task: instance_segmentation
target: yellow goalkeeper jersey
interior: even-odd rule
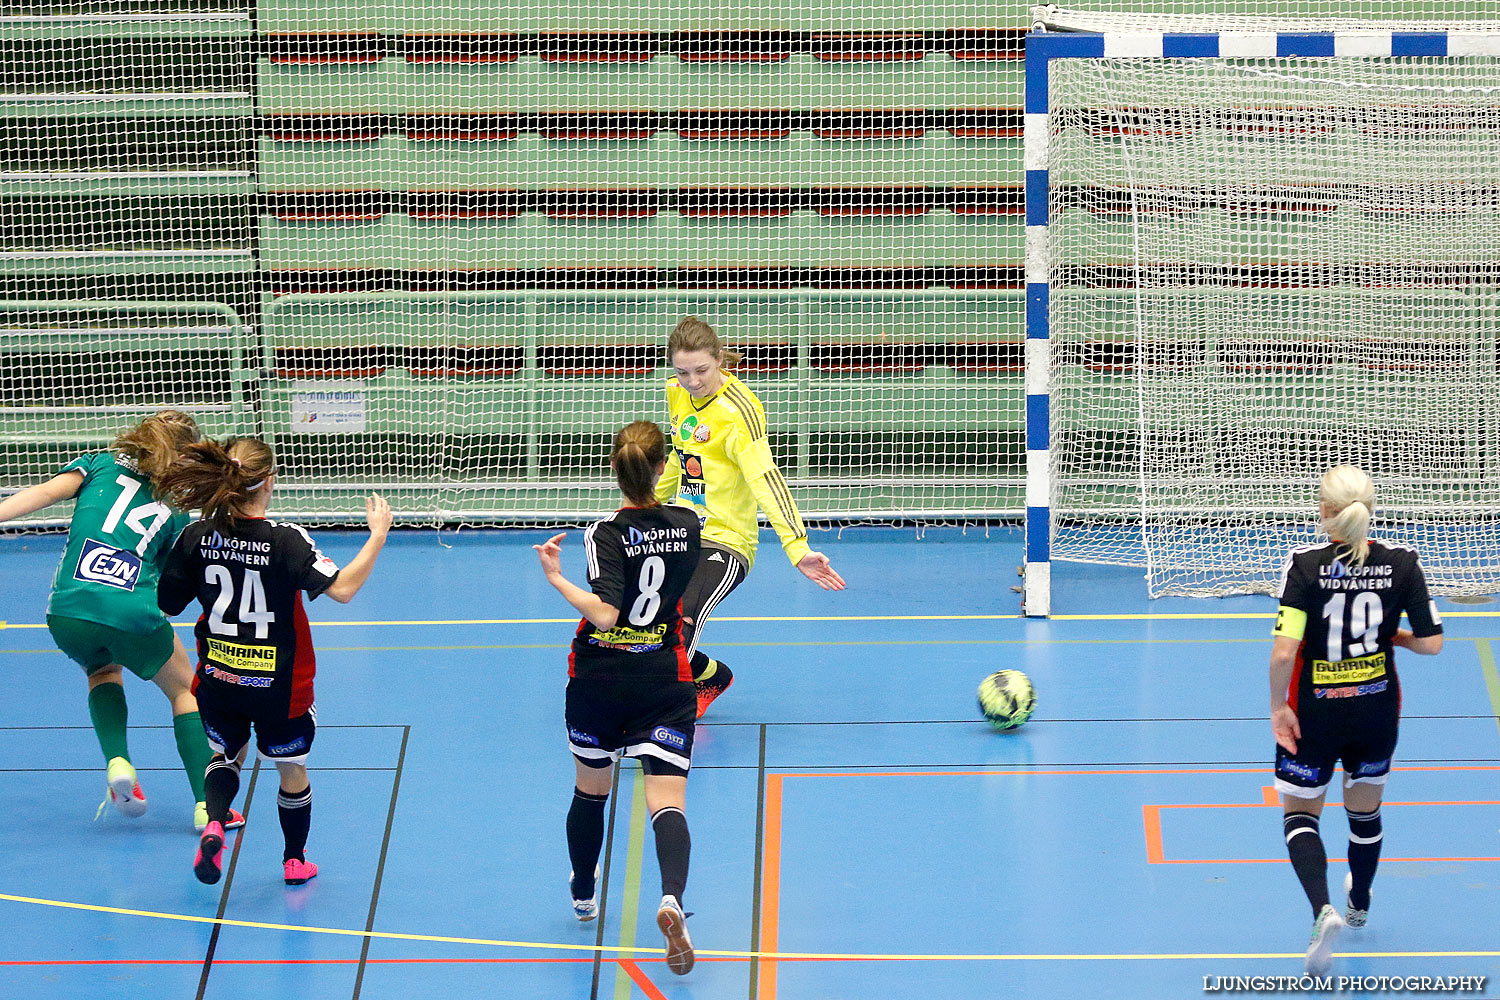
[[[666,384],[672,450],[656,491],[657,500],[689,505],[700,515],[703,542],[716,543],[741,555],[753,567],[758,541],[757,507],[764,511],[780,538],[787,556],[795,566],[810,550],[805,527],[782,474],[776,466],[768,445],[764,410],[758,398],[735,376],[725,371],[721,390],[706,398],[692,398],[673,376]]]

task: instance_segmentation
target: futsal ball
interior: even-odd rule
[[[1035,695],[1033,687],[1027,675],[1018,670],[1001,670],[985,678],[978,687],[977,700],[981,713],[993,728],[1002,731],[1013,729],[1025,723],[1033,713],[1035,706]]]

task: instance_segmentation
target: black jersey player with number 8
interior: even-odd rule
[[[624,755],[640,760],[661,871],[662,897],[656,920],[666,939],[667,966],[680,976],[692,969],[694,958],[681,903],[687,877],[690,841],[684,810],[687,777],[691,761],[697,700],[683,629],[683,598],[701,554],[698,517],[689,509],[659,503],[652,494],[666,462],[666,439],[656,424],[641,420],[618,431],[610,458],[625,506],[586,529],[584,543],[589,592],[563,577],[560,564],[562,533],[535,547],[547,579],[583,617],[571,646],[565,715],[570,749],[575,759],[575,792],[566,825],[572,871],[570,886],[575,916],[584,922],[597,916],[597,864],[604,837],[604,811],[612,784],[614,764]]]

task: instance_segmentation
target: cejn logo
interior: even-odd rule
[[[75,570],[74,578],[81,581],[96,583],[132,592],[139,579],[142,566],[141,559],[132,553],[93,539],[86,539]]]

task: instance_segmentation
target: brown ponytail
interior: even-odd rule
[[[649,421],[637,421],[620,429],[615,436],[610,461],[622,492],[632,504],[644,507],[657,505],[654,490],[658,470],[666,458],[666,439],[659,425]]]
[[[174,463],[185,447],[199,441],[201,436],[198,426],[191,416],[181,411],[169,409],[160,411],[144,419],[134,427],[120,433],[112,443],[112,451],[134,462],[137,470],[152,480],[153,489],[158,497],[164,496],[160,479]]]
[[[199,510],[221,530],[231,530],[233,518],[243,516],[275,470],[273,454],[269,446],[257,438],[233,437],[221,444],[212,440],[186,445],[181,456],[162,477],[160,489],[169,502],[183,510]]]
[[[717,360],[722,370],[730,370],[744,359],[740,352],[723,347],[714,329],[706,322],[696,316],[688,316],[679,321],[669,338],[667,351],[668,363],[671,364],[678,353],[684,351],[693,352],[704,351]]]

